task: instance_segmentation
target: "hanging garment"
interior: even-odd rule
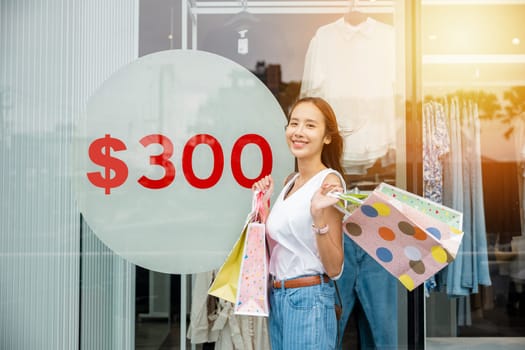
[[[441,280],[446,287],[447,294],[451,296],[464,296],[478,292],[479,285],[491,285],[488,264],[488,256],[485,223],[481,163],[480,128],[477,105],[472,103],[465,103],[460,107],[458,102],[455,98],[450,105],[451,156],[447,160],[445,166],[445,183],[444,204],[463,212],[463,224],[464,236],[460,251],[454,261],[441,274]]]
[[[466,296],[470,294],[473,287],[472,261],[473,233],[472,194],[471,192],[474,173],[471,164],[471,157],[474,156],[472,147],[473,141],[472,131],[469,124],[469,116],[465,104],[459,106],[460,124],[460,133],[462,141],[462,160],[459,165],[462,169],[463,176],[462,180],[463,184],[463,213],[464,217],[463,228],[465,233],[462,245],[463,258],[460,265],[450,264],[449,273],[447,284],[447,291],[450,296]]]
[[[445,110],[448,110],[448,114],[450,142],[450,151],[444,158],[443,180],[444,184],[443,199],[443,204],[457,210],[463,212],[464,192],[463,194],[462,142],[460,132],[461,131],[457,99],[452,99]],[[452,270],[452,266],[461,266],[464,256],[464,244],[462,244],[454,262],[445,269],[440,272],[436,277],[437,286],[438,290],[443,290],[447,287],[447,292],[450,292],[447,286],[451,286],[452,278],[449,282],[449,270]],[[471,234],[464,227],[464,231],[465,235]],[[451,272],[450,277],[453,277]]]
[[[522,118],[517,118],[515,128],[515,146],[516,158],[519,162],[518,161],[519,174],[518,172],[519,200],[520,219],[521,227],[521,235],[525,237],[525,120]]]
[[[429,102],[424,105],[423,112],[423,196],[439,204],[443,203],[443,163],[444,157],[450,152],[450,138],[446,119],[445,110],[442,104],[435,102]],[[425,283],[425,295],[428,297],[431,291],[438,286],[436,280],[433,275]]]
[[[479,285],[490,286],[491,282],[489,269],[487,239],[487,234],[485,224],[485,212],[483,196],[483,183],[481,161],[481,151],[479,110],[477,104],[470,102],[469,106],[471,113],[471,119],[474,136],[473,155],[472,161],[473,173],[472,193],[473,215],[473,231],[474,238],[473,252],[476,253],[471,255],[475,258],[473,286]],[[477,293],[479,288],[473,287],[473,293]]]
[[[218,336],[218,332],[211,331],[212,324],[215,317],[217,305],[209,306],[208,302],[212,297],[207,294],[208,290],[214,275],[213,271],[201,273],[196,274],[194,278],[194,287],[192,293],[192,298],[190,314],[190,324],[188,328],[187,337],[193,343],[197,344],[211,342],[216,340]]]
[[[192,291],[192,299],[190,317],[190,323],[187,334],[187,337],[193,344],[208,343],[214,342],[214,350],[263,350],[270,349],[267,321],[267,317],[241,316],[234,315],[233,304],[224,300],[216,298],[216,303],[210,303],[210,298],[207,293],[212,281],[214,275],[213,272],[200,273],[195,275],[194,287]]]
[[[446,123],[443,106],[436,102],[425,103],[423,114],[423,196],[439,204],[443,204],[443,164],[442,166],[443,158],[450,150],[450,140]]]
[[[218,331],[218,337],[215,342],[215,350],[269,350],[270,348],[267,320],[267,317],[262,317],[238,315],[234,315],[233,304],[224,300],[220,300],[219,305],[219,311],[218,316],[213,325],[212,331]]]
[[[444,204],[462,212],[464,217],[463,228],[465,235],[456,260],[426,284],[427,292],[435,285],[440,289],[445,289],[450,296],[464,296],[478,292],[479,285],[490,285],[485,222],[480,139],[480,126],[477,105],[470,102],[459,105],[457,99],[453,99],[450,103],[443,108],[440,104],[433,102],[425,104],[423,119],[423,158],[424,196],[438,202],[442,200]],[[448,124],[449,143],[446,139],[446,132],[447,120]],[[443,187],[441,182],[443,178]]]
[[[345,141],[342,163],[346,174],[364,174],[376,161],[387,154],[388,150],[395,148],[395,134],[396,130],[394,98],[395,65],[394,34],[393,27],[370,18],[357,26],[350,26],[343,18],[319,28],[310,42],[306,56],[300,96],[315,96],[322,97],[330,103],[336,115],[340,129]]]

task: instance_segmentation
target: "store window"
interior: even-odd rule
[[[298,96],[313,95],[325,97],[333,106],[340,121],[340,127],[348,145],[344,155],[345,177],[348,189],[369,192],[382,182],[402,187],[406,187],[405,120],[405,2],[379,1],[337,1],[333,2],[305,1],[212,1],[186,2],[180,11],[179,2],[152,3],[148,1],[141,1],[140,55],[172,48],[196,49],[220,55],[240,64],[257,76],[273,94],[285,114]],[[406,291],[398,282],[378,265],[374,265],[374,273],[383,274],[378,280],[387,279],[389,283],[380,288],[384,293],[372,292],[372,285],[346,295],[347,307],[344,347],[369,346],[374,342],[379,346],[402,347],[406,344]],[[148,334],[156,334],[156,328],[167,341],[165,345],[184,338],[179,335],[189,330],[188,346],[195,345],[204,348],[213,348],[215,342],[223,345],[232,342],[230,325],[227,321],[218,331],[220,335],[199,332],[194,312],[202,309],[203,300],[195,300],[194,295],[203,296],[202,289],[208,287],[214,275],[210,272],[188,276],[163,276],[164,279],[178,281],[171,288],[181,288],[180,281],[186,281],[187,303],[179,307],[166,305],[166,317],[148,320],[146,312],[137,324],[137,343],[148,344]],[[136,281],[143,291],[148,291],[142,299],[140,309],[147,310],[156,292],[151,283],[155,272],[139,269]],[[349,278],[342,290],[354,291],[356,281],[366,274]],[[181,314],[186,308],[189,319],[186,329]],[[245,320],[241,320],[239,330],[243,333]],[[373,264],[371,259],[362,265],[366,268]],[[159,338],[155,335],[149,341],[158,342]],[[255,112],[246,118],[257,118]],[[261,327],[258,319],[254,327]],[[377,317],[372,323],[366,320]]]
[[[424,163],[423,177],[425,194],[464,213],[464,240],[456,261],[427,284],[426,327],[429,348],[445,348],[453,343],[480,344],[476,337],[496,337],[482,342],[492,347],[519,348],[523,343],[523,337],[525,324],[523,282],[523,144],[523,105],[525,86],[525,58],[524,33],[525,3],[520,1],[489,1],[451,2],[423,0],[421,21],[422,61]]]
[[[340,283],[347,294],[343,348],[373,347],[420,348],[472,347],[482,343],[489,347],[523,348],[525,322],[524,309],[525,111],[525,0],[432,0],[410,1],[366,0],[332,1],[167,0],[103,1],[58,0],[54,2],[30,1],[0,1],[0,148],[2,211],[0,215],[0,349],[215,348],[219,338],[196,332],[195,311],[206,310],[202,320],[209,326],[216,318],[232,316],[212,299],[198,300],[195,295],[205,295],[214,272],[200,274],[171,274],[149,270],[124,259],[103,243],[80,212],[71,179],[72,146],[76,125],[91,95],[115,72],[140,57],[172,49],[196,49],[224,57],[245,68],[266,85],[283,115],[300,95],[321,95],[334,105],[348,146],[344,154],[346,188],[367,192],[383,182],[414,192],[463,212],[464,239],[457,260],[412,293],[376,265],[373,287],[355,288],[358,275]],[[225,344],[234,340],[226,336],[234,324],[226,321],[215,329]],[[262,319],[240,322],[239,331],[264,328]],[[409,311],[418,303],[425,306],[424,323]],[[346,267],[364,271],[372,265],[349,262]],[[421,344],[410,336],[427,333]],[[354,250],[346,256],[366,258]],[[256,109],[245,118],[257,118]],[[274,135],[283,134],[279,124]]]

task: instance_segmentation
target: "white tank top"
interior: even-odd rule
[[[268,235],[275,241],[270,260],[269,273],[279,280],[292,278],[304,275],[321,274],[326,273],[320,259],[315,235],[311,228],[313,221],[310,211],[311,198],[320,187],[328,174],[335,173],[339,177],[344,189],[346,185],[341,175],[333,169],[328,168],[321,171],[308,180],[304,185],[285,199],[285,195],[293,185],[299,174],[295,175],[284,187],[273,206],[266,222]]]

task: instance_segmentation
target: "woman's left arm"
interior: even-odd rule
[[[316,236],[317,245],[321,261],[327,274],[332,278],[340,275],[343,263],[344,257],[342,233],[342,220],[343,214],[332,205],[337,203],[338,199],[326,195],[331,191],[343,192],[341,181],[337,175],[333,174],[329,174],[326,178],[321,187],[314,195],[311,202],[311,213],[313,220],[312,234]]]

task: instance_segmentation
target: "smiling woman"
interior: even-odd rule
[[[338,330],[334,305],[336,304],[334,287],[330,279],[338,279],[342,274],[343,257],[342,214],[332,206],[338,201],[327,194],[333,191],[342,191],[346,188],[342,176],[336,169],[341,169],[342,139],[338,132],[335,114],[328,103],[320,98],[302,98],[292,107],[285,134],[290,151],[296,157],[298,172],[285,185],[268,215],[267,226],[268,235],[274,242],[270,257],[270,272],[273,282],[273,287],[270,292],[271,313],[269,321],[272,349],[335,349]],[[269,175],[254,184],[254,191],[264,191],[266,198],[270,198],[274,187],[273,178]],[[323,159],[322,155],[329,147],[330,157]],[[320,293],[324,295],[323,299],[317,298]],[[293,304],[301,307],[286,307]]]

